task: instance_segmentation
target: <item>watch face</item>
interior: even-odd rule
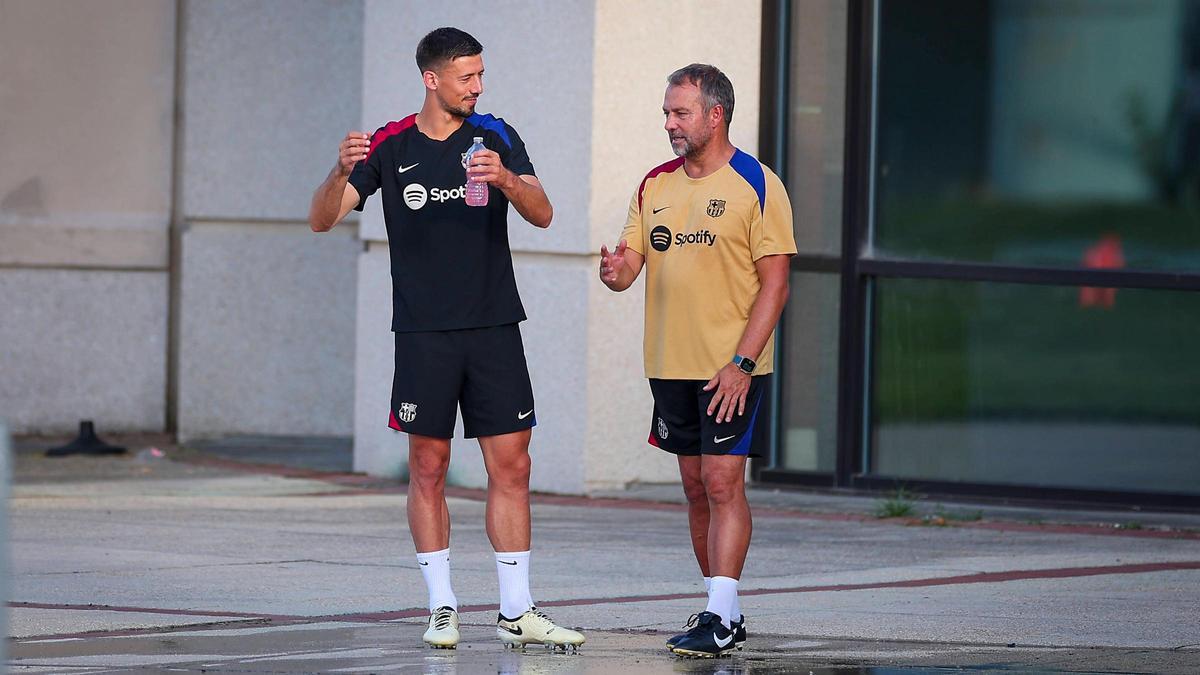
[[[749,358],[743,357],[738,364],[738,367],[744,372],[748,374],[752,373],[756,367],[756,362]]]

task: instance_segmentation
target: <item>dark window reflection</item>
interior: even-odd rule
[[[876,296],[871,474],[888,476],[956,481],[1200,494],[1200,350],[1200,293],[943,281],[881,279]]]
[[[881,4],[875,243],[877,254],[921,258],[1055,266],[1095,266],[1095,248],[1120,252],[1100,262],[1134,268],[1191,271],[1200,267],[1200,3],[1191,1],[1121,0],[1066,1],[1062,0],[886,0]]]

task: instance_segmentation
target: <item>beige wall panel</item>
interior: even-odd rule
[[[729,75],[736,92],[731,136],[735,145],[757,156],[761,13],[759,3],[731,2],[684,3],[660,1],[598,0],[596,6],[590,212],[592,251],[597,253],[601,243],[615,244],[625,221],[629,201],[644,175],[655,166],[674,158],[663,127],[662,104],[668,74],[692,62],[712,63]],[[647,445],[652,402],[643,372],[642,345],[644,282],[640,280],[623,294],[613,294],[596,281],[589,286],[587,489],[619,487],[630,482],[678,481],[678,470],[674,457]],[[593,271],[599,256],[592,255]]]

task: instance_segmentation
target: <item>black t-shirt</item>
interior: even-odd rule
[[[485,207],[469,207],[465,202],[466,171],[462,161],[475,136],[482,136],[486,147],[498,153],[504,166],[518,175],[536,175],[522,141],[512,126],[490,115],[475,114],[465,120],[461,127],[443,142],[430,139],[417,129],[415,114],[382,127],[373,135],[368,157],[356,165],[348,179],[361,196],[356,209],[361,211],[367,198],[382,187],[383,208],[389,243],[393,284],[393,332],[443,331],[494,326],[520,322],[526,318],[516,287],[507,230],[508,201],[500,190],[489,185],[489,204]]]

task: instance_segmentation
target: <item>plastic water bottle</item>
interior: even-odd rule
[[[488,202],[489,191],[487,182],[474,182],[470,181],[470,170],[468,169],[468,180],[466,188],[465,201],[468,206],[486,206]],[[474,153],[486,149],[482,137],[474,137],[472,145],[467,152],[465,161],[468,167]]]

